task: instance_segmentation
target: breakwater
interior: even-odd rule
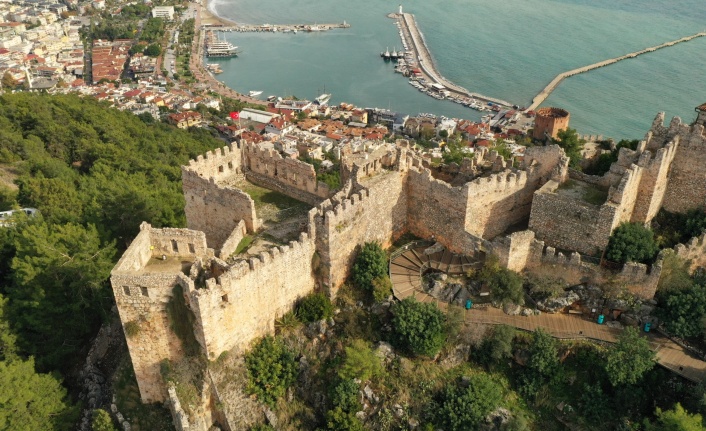
[[[569,77],[613,64],[623,60],[637,57],[637,56],[675,45],[679,43],[690,41],[696,38],[706,36],[706,32],[700,32],[686,37],[634,52],[621,56],[602,61],[561,73],[554,78],[538,95],[534,97],[532,103],[527,109],[533,110],[543,103],[546,99],[558,86],[563,80]]]
[[[422,74],[427,81],[444,86],[449,92],[454,93],[458,96],[475,98],[482,101],[489,102],[505,107],[512,106],[509,102],[470,91],[452,82],[441,75],[436,66],[422,34],[418,27],[413,14],[407,13],[390,14],[387,16],[398,20],[406,46],[412,51],[416,60],[416,65],[422,72]]]
[[[293,24],[275,25],[271,24],[251,25],[239,25],[235,26],[215,25],[203,26],[210,31],[231,32],[279,32],[283,33],[312,32],[321,32],[336,29],[341,29],[350,28],[350,24],[345,21],[342,23],[313,24]]]

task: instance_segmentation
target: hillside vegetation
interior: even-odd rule
[[[202,129],[186,132],[161,123],[147,125],[136,116],[110,108],[106,104],[72,95],[59,96],[19,93],[0,96],[0,167],[16,175],[16,189],[0,182],[0,210],[24,207],[38,208],[41,215],[34,217],[17,216],[10,225],[0,227],[0,395],[0,430],[31,417],[36,422],[31,429],[73,429],[67,424],[75,420],[76,408],[61,385],[61,375],[80,363],[88,342],[97,331],[114,303],[108,280],[110,271],[120,254],[136,234],[143,220],[158,226],[182,227],[185,223],[180,167],[193,157],[224,144]]]

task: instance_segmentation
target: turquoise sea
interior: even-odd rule
[[[414,13],[441,73],[467,89],[522,105],[529,105],[531,98],[560,72],[683,37],[706,29],[706,9],[702,0],[448,0],[441,2],[414,0],[401,3],[405,11]],[[399,1],[379,0],[337,1],[333,0],[211,0],[210,7],[219,15],[241,23],[264,24],[349,22],[352,28],[319,33],[226,33],[226,38],[243,51],[238,58],[216,60],[225,72],[217,77],[237,91],[262,90],[264,95],[295,95],[302,98],[313,98],[325,90],[333,94],[332,103],[349,102],[360,106],[389,108],[407,113],[431,112],[459,118],[479,119],[480,113],[447,101],[438,101],[420,93],[378,56],[387,47],[401,49],[401,44],[394,21],[385,16],[397,10]],[[601,134],[618,138],[642,138],[657,112],[665,110],[668,118],[677,114],[690,123],[694,117],[694,107],[706,101],[706,41],[706,36],[565,80],[544,104],[565,108],[571,112],[571,125],[583,134]]]

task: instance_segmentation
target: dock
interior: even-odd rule
[[[430,82],[444,86],[447,90],[457,96],[474,98],[483,101],[492,103],[507,108],[513,106],[509,102],[470,91],[452,82],[441,75],[435,63],[422,34],[417,25],[414,15],[409,13],[394,13],[387,16],[396,19],[400,24],[403,36],[409,49],[413,51],[414,57],[417,61],[417,66],[422,72],[425,79]]]
[[[679,43],[687,42],[696,38],[706,36],[706,32],[700,32],[686,37],[634,52],[618,57],[609,59],[561,73],[554,78],[538,95],[534,97],[532,103],[527,109],[533,110],[543,103],[546,99],[558,86],[563,80],[569,77],[613,64],[626,59],[634,58],[640,55],[656,51],[657,50],[675,45]]]
[[[341,23],[309,24],[290,24],[276,25],[272,24],[250,25],[225,26],[221,25],[214,25],[204,26],[205,30],[224,32],[269,32],[276,33],[319,32],[327,31],[335,29],[344,29],[352,27],[345,20]]]

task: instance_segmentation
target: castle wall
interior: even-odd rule
[[[702,234],[701,236],[692,238],[687,244],[679,244],[674,247],[675,254],[681,258],[690,262],[690,268],[692,271],[700,267],[706,268],[706,234]]]
[[[667,135],[678,134],[675,138],[678,142],[678,147],[675,154],[664,198],[663,206],[668,211],[682,213],[694,208],[706,206],[706,172],[704,168],[706,164],[706,136],[704,136],[704,127],[698,124],[691,127],[683,125],[676,116],[670,125]]]
[[[389,246],[394,237],[404,232],[407,226],[408,194],[405,185],[405,173],[398,171],[381,171],[369,179],[363,179],[360,185],[361,190],[350,194],[347,198],[343,198],[340,203],[334,205],[327,201],[318,208],[312,211],[316,224],[318,252],[321,259],[323,281],[330,286],[331,295],[335,296],[338,287],[345,281],[355,256],[357,246],[367,242],[378,241],[385,247]]]
[[[428,239],[433,237],[451,250],[457,252],[468,252],[468,235],[465,229],[467,205],[469,198],[468,186],[460,187],[453,187],[447,183],[434,178],[428,169],[411,167],[408,173],[408,183],[407,188],[408,204],[407,217],[409,230],[417,236]]]
[[[160,229],[151,229],[149,233],[151,251],[153,256],[186,256],[190,255],[197,256],[203,256],[212,255],[212,250],[208,249],[205,233],[194,230],[174,228],[162,228]]]
[[[568,160],[559,146],[554,145],[545,147],[531,147],[526,150],[523,170],[508,170],[486,177],[476,179],[468,184],[468,193],[469,199],[466,211],[465,229],[472,234],[487,239],[491,239],[507,230],[511,226],[527,220],[530,215],[535,190],[552,178],[563,179],[568,174]]]
[[[123,328],[130,322],[134,322],[140,327],[137,335],[125,337],[143,402],[163,402],[166,395],[159,364],[164,358],[175,362],[183,357],[183,348],[180,340],[170,328],[170,323],[166,307],[173,294],[172,289],[178,284],[186,290],[190,281],[183,273],[132,275],[114,274],[110,279]]]
[[[642,173],[633,213],[631,218],[631,222],[644,223],[650,222],[658,213],[662,205],[668,182],[668,175],[669,171],[678,149],[678,144],[672,142],[663,147],[656,150],[653,158],[651,152],[643,152],[638,161],[638,166],[642,169]]]
[[[180,229],[154,229],[147,223],[142,223],[140,232],[133,241],[111,273],[111,283],[120,318],[124,329],[127,324],[136,325],[140,329],[136,335],[126,337],[127,343],[143,402],[165,401],[166,392],[160,372],[159,364],[163,359],[178,360],[183,357],[183,349],[180,340],[170,328],[167,306],[173,295],[173,290],[176,285],[182,286],[184,292],[193,289],[193,281],[182,272],[182,262],[192,262],[200,256],[212,255],[212,251],[206,248],[204,233]],[[203,338],[198,328],[194,328],[196,337],[202,342]],[[162,261],[161,255],[169,256],[166,261]],[[149,262],[153,256],[157,257],[154,262]],[[188,245],[193,243],[193,249]],[[176,252],[172,245],[177,247]]]
[[[329,197],[332,192],[327,185],[317,180],[313,165],[295,159],[283,158],[277,151],[270,149],[263,149],[255,144],[243,143],[243,159],[246,170],[246,178],[256,184],[277,191],[301,201],[314,205]]]
[[[217,279],[206,280],[206,288],[189,291],[190,300],[198,323],[203,329],[205,340],[204,349],[209,359],[214,360],[224,351],[247,348],[252,340],[273,332],[275,320],[292,309],[296,301],[314,290],[315,284],[311,264],[315,249],[314,240],[307,233],[302,233],[299,240],[290,242],[288,246],[280,246],[247,261],[241,261],[236,263]]]
[[[567,250],[575,250],[588,255],[598,255],[607,245],[610,235],[618,217],[617,207],[613,204],[595,205],[555,193],[559,185],[556,181],[550,181],[535,193],[529,224],[529,229],[535,232],[538,239],[554,247]]]
[[[196,159],[190,160],[187,169],[196,173],[201,177],[206,179],[213,178],[218,182],[236,175],[242,174],[242,151],[236,144],[230,144],[229,145],[212,151],[209,151],[203,155],[199,155]]]
[[[244,238],[247,233],[246,226],[243,220],[240,220],[236,226],[228,237],[224,242],[219,252],[218,257],[221,259],[227,259],[230,255],[234,253],[242,239]]]
[[[241,220],[245,223],[248,232],[254,232],[260,227],[261,223],[256,214],[255,203],[248,194],[232,186],[222,185],[217,184],[214,178],[206,178],[185,166],[182,170],[183,189],[186,202],[185,210],[188,228],[204,232],[206,236],[209,247],[219,251],[225,242]]]

